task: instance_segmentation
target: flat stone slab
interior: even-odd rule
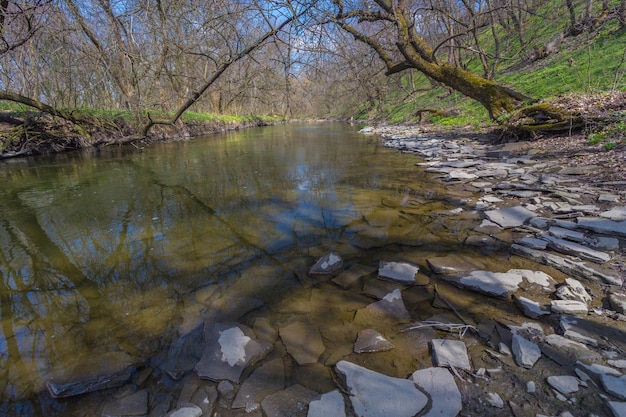
[[[593,248],[563,239],[557,238],[553,236],[544,235],[542,238],[548,242],[548,247],[562,253],[573,255],[585,260],[601,264],[610,260],[611,256],[606,253],[592,249]]]
[[[373,329],[366,329],[359,332],[353,349],[355,353],[371,353],[390,350],[395,348],[395,346],[387,340],[377,331]]]
[[[512,334],[512,349],[515,361],[519,366],[530,369],[531,369],[541,356],[541,349],[534,343],[517,334]]]
[[[356,322],[373,325],[378,320],[390,320],[401,323],[410,321],[411,317],[404,303],[400,289],[396,289],[384,296],[380,301],[370,304],[366,307],[357,311],[355,318]]]
[[[255,340],[253,331],[247,327],[239,324],[217,323],[205,330],[205,345],[201,359],[195,366],[195,370],[199,377],[215,381],[228,380],[238,383],[244,370],[250,365],[265,357],[272,350],[272,346],[269,342]]]
[[[544,309],[542,305],[535,301],[525,297],[520,296],[513,299],[525,316],[536,319],[542,316],[550,314],[550,311]]]
[[[111,388],[120,386],[124,384],[131,378],[134,368],[135,361],[131,356],[124,352],[111,352],[109,353],[100,353],[83,361],[77,361],[75,365],[69,368],[64,369],[53,376],[46,384],[50,395],[54,398],[69,397],[99,390]]]
[[[614,417],[626,417],[626,402],[611,401],[607,401],[607,403]]]
[[[359,417],[413,417],[425,408],[428,402],[427,396],[419,390],[412,380],[391,377],[368,369],[347,361],[339,361],[336,366],[336,371],[343,381],[344,386],[349,396],[355,415]]]
[[[257,410],[265,397],[285,388],[285,373],[283,361],[280,357],[265,363],[251,374],[242,384],[232,404],[232,409],[245,408],[247,413]]]
[[[288,352],[296,361],[299,365],[312,364],[317,363],[319,358],[326,348],[324,344],[318,328],[314,326],[307,320],[297,320],[279,330],[279,334]]]
[[[522,274],[507,272],[503,273],[480,270],[482,271],[472,271],[469,275],[460,278],[446,277],[446,279],[461,286],[487,295],[506,298],[518,289],[523,280]]]
[[[343,268],[343,260],[340,255],[334,252],[330,252],[329,254],[323,256],[313,265],[309,271],[309,275],[328,275],[333,273]]]
[[[430,341],[433,353],[433,358],[435,366],[444,367],[451,366],[465,370],[471,371],[472,368],[469,359],[465,342],[448,339],[434,339]]]
[[[601,355],[590,349],[585,345],[579,342],[574,341],[560,335],[555,334],[551,334],[544,337],[541,348],[544,354],[563,366],[571,366],[580,361],[593,363],[601,360]]]
[[[319,396],[319,394],[298,384],[296,384],[268,396],[262,401],[261,405],[265,415],[272,416],[307,417],[308,404]]]
[[[618,377],[607,375],[601,375],[600,378],[603,387],[606,392],[622,400],[626,400],[626,376]]]
[[[375,272],[375,268],[357,264],[351,266],[348,270],[344,271],[334,278],[331,281],[343,288],[346,289],[353,285],[357,281],[362,277],[369,275]]]
[[[346,417],[344,396],[337,390],[335,390],[322,395],[319,399],[310,402],[307,417]]]
[[[611,209],[607,211],[598,214],[602,217],[610,219],[616,221],[622,221],[626,220],[626,206],[623,206],[619,207],[614,207]]]
[[[564,376],[558,375],[560,376],[549,376],[546,380],[548,384],[554,389],[562,394],[567,395],[578,391],[579,387],[579,381],[577,377],[571,376],[564,375]]]
[[[614,221],[603,218],[595,217],[581,217],[577,219],[577,225],[582,228],[594,231],[595,232],[612,236],[619,236],[626,237],[626,221]]]
[[[535,213],[521,206],[517,206],[515,207],[485,211],[485,214],[489,220],[497,224],[501,227],[506,228],[518,227],[522,225],[531,218],[537,216]]]
[[[475,270],[484,268],[485,264],[475,259],[456,254],[451,254],[441,257],[431,257],[426,259],[431,270],[437,274],[455,274],[464,273]]]
[[[551,310],[553,313],[570,314],[588,314],[588,308],[587,304],[581,301],[575,300],[551,300]]]
[[[455,378],[448,369],[436,367],[419,370],[413,373],[411,378],[416,385],[429,395],[431,401],[429,411],[421,417],[443,417],[448,416],[452,417],[458,415],[462,409],[462,396],[456,384]]]
[[[379,278],[393,281],[405,284],[411,284],[415,283],[415,276],[419,271],[419,267],[405,262],[390,262],[380,261],[378,272]]]
[[[566,278],[564,284],[559,287],[556,292],[556,296],[560,299],[565,300],[573,300],[580,301],[587,304],[591,302],[592,298],[587,292],[585,288],[580,281],[576,280],[572,278]]]
[[[164,417],[198,417],[202,416],[203,412],[201,408],[195,405],[184,405],[173,410],[167,413]]]

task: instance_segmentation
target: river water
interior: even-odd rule
[[[107,148],[98,153],[69,153],[54,156],[8,160],[0,164],[0,414],[27,416],[64,415],[80,400],[50,400],[44,384],[56,371],[79,363],[88,367],[94,356],[122,350],[145,363],[168,347],[174,335],[197,324],[194,320],[206,313],[189,301],[201,289],[212,288],[216,309],[254,298],[258,308],[285,313],[290,309],[272,308],[295,296],[299,288],[311,287],[306,272],[319,256],[335,249],[345,260],[373,266],[381,259],[407,247],[422,247],[423,253],[458,251],[465,232],[475,224],[472,219],[450,222],[437,214],[453,208],[453,200],[424,179],[426,175],[415,167],[416,157],[383,148],[377,137],[361,135],[353,125],[305,124],[252,129],[179,142],[153,145],[140,150],[132,148]]]

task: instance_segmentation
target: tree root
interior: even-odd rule
[[[564,109],[545,103],[541,103],[522,107],[509,114],[501,121],[502,129],[500,139],[506,135],[512,135],[519,139],[536,139],[540,133],[571,131],[581,128],[585,125],[585,121],[583,117],[572,113]]]

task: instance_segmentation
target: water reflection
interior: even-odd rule
[[[97,155],[68,154],[45,158],[16,160],[0,165],[0,322],[0,373],[1,411],[18,401],[21,415],[36,415],[28,399],[45,389],[45,381],[57,369],[78,363],[99,352],[125,351],[140,359],[148,358],[168,343],[168,335],[182,323],[191,306],[184,296],[201,287],[215,285],[222,297],[239,290],[261,298],[271,296],[261,271],[275,275],[297,276],[312,248],[336,243],[344,236],[350,224],[363,219],[386,198],[406,189],[414,161],[380,148],[375,138],[363,137],[346,128],[281,126],[228,134],[195,141],[151,146],[141,153],[112,148]]]

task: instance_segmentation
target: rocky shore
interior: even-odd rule
[[[274,306],[264,307],[251,295],[236,295],[216,303],[216,287],[199,288],[186,302],[188,312],[174,342],[157,358],[139,363],[122,353],[101,359],[108,364],[91,371],[68,370],[47,382],[49,394],[55,398],[81,395],[106,388],[109,396],[93,408],[101,416],[426,416],[626,416],[626,263],[626,178],[616,178],[602,166],[549,157],[527,143],[493,145],[476,137],[428,133],[417,127],[364,128],[363,134],[379,134],[387,147],[415,155],[415,170],[446,192],[436,197],[455,207],[428,214],[428,220],[454,230],[465,251],[438,254],[422,248],[440,244],[410,225],[420,202],[402,201],[370,215],[349,230],[355,238],[317,256],[302,275],[286,277],[282,284],[295,282],[305,289]],[[360,250],[390,245],[383,259],[366,259]]]

